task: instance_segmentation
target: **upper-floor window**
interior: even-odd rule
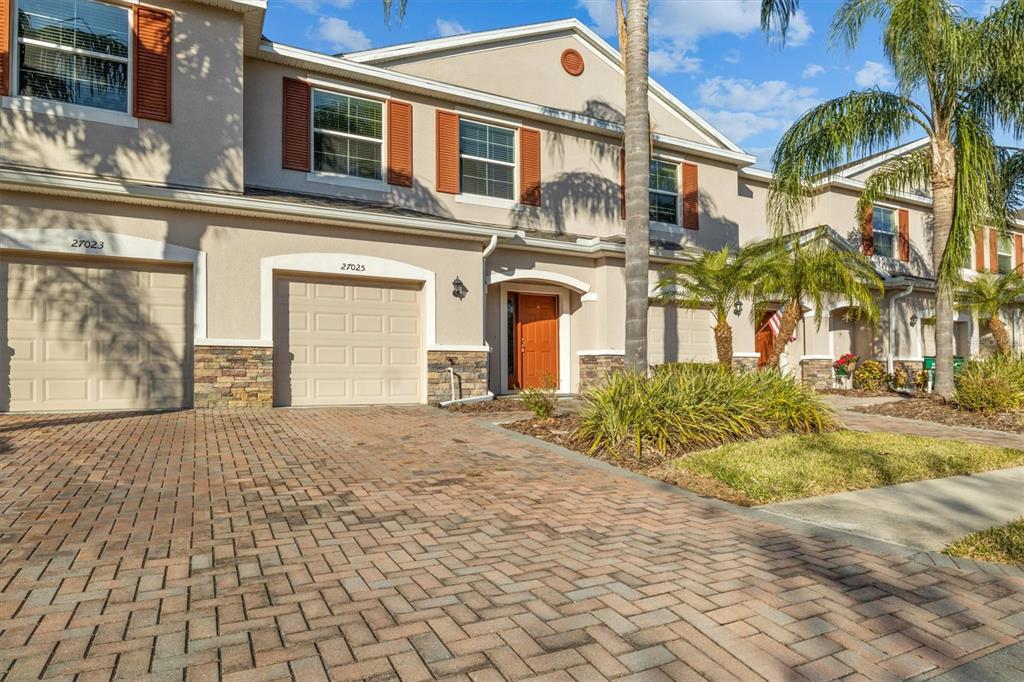
[[[895,258],[895,246],[898,227],[898,215],[896,210],[875,205],[872,216],[873,246],[874,254],[891,258]]]
[[[381,102],[320,90],[313,90],[313,166],[315,171],[342,175],[369,180],[383,181],[383,106]]]
[[[649,207],[650,221],[660,223],[678,225],[678,199],[679,195],[678,164],[668,162],[657,159],[651,159],[649,169],[649,184],[650,192]]]
[[[462,193],[512,200],[515,196],[515,131],[512,129],[461,119],[459,126],[460,184]]]
[[[1009,272],[1013,269],[1012,256],[1012,239],[1007,236],[1000,236],[997,243],[998,271],[1001,275]]]
[[[129,99],[128,88],[130,17],[129,8],[95,0],[17,0],[18,94],[116,111],[127,112]]]

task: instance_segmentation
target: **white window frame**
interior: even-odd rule
[[[872,244],[873,254],[883,258],[896,259],[898,255],[899,225],[899,214],[900,208],[892,205],[880,203],[874,203],[871,210],[882,209],[891,212],[894,216],[894,228],[893,232],[884,232],[882,233],[892,235],[892,254],[880,254],[875,247],[874,236],[878,231],[872,215]]]
[[[11,0],[11,49],[9,55],[10,89],[13,94],[3,98],[2,106],[11,109],[50,114],[61,117],[137,128],[138,122],[134,114],[134,85],[135,17],[134,7],[139,4],[139,0],[94,0],[100,3],[128,9],[128,57],[122,58],[64,46],[54,46],[42,41],[21,38],[18,31],[19,0]],[[61,51],[120,62],[127,64],[126,110],[122,111],[20,94],[20,47],[23,43]]]
[[[460,113],[459,118],[459,193],[456,197],[456,203],[474,204],[498,208],[511,208],[516,206],[520,190],[518,166],[519,160],[519,126],[495,119],[472,115],[464,115]],[[511,131],[513,138],[513,159],[511,163],[479,157],[463,153],[461,145],[461,125],[463,121]],[[464,189],[462,166],[463,158],[472,160],[506,166],[513,168],[512,177],[513,195],[511,199],[467,192]]]
[[[1013,255],[1013,235],[1005,237],[996,232],[997,246],[997,262],[994,264],[997,274],[1002,274],[1014,270]],[[1001,261],[1003,257],[1009,258],[1009,268],[1005,271],[1001,267]],[[1008,251],[1003,251],[1004,240]]]
[[[390,97],[386,95],[378,95],[365,91],[338,87],[322,82],[314,82],[310,82],[310,135],[309,141],[311,172],[307,174],[307,179],[311,181],[373,191],[386,191],[388,187],[387,179],[388,169],[387,159],[388,101]],[[381,146],[381,176],[380,180],[352,176],[347,174],[315,170],[315,135],[318,132],[335,136],[371,142],[379,142]],[[316,90],[327,93],[379,104],[381,108],[381,139],[377,140],[369,137],[315,128],[314,122],[315,116],[314,99]]]
[[[654,193],[666,195],[673,195],[676,197],[675,206],[676,222],[671,223],[649,220],[650,226],[653,228],[675,233],[682,231],[681,222],[681,197],[680,184],[681,180],[680,176],[683,160],[677,157],[671,157],[659,155],[655,155],[650,158],[652,162],[656,161],[668,165],[674,165],[676,168],[676,188],[675,192],[670,192],[650,187],[650,180],[648,188],[649,193]]]

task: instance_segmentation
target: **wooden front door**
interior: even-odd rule
[[[517,318],[515,339],[517,347],[516,382],[519,388],[557,388],[559,379],[558,354],[558,296],[524,294],[520,293],[517,297]]]
[[[770,328],[769,321],[776,311],[768,311],[764,313],[755,333],[755,350],[759,353],[758,363],[758,367],[763,367],[769,359],[774,342],[774,334]]]

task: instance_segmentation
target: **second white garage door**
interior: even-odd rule
[[[422,401],[423,353],[421,298],[421,285],[299,276],[288,276],[275,279],[274,308],[274,400],[276,405],[309,406],[418,403]]]
[[[712,316],[708,310],[680,308],[673,306],[651,305],[648,315],[649,345],[648,357],[651,364],[661,364],[667,362],[712,362],[716,360],[716,353],[714,343]]]

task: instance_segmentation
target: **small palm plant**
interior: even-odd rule
[[[760,319],[769,304],[781,300],[783,304],[780,328],[764,367],[776,367],[780,357],[804,315],[805,308],[813,308],[815,324],[820,326],[829,299],[846,298],[859,315],[870,321],[876,320],[878,315],[875,294],[882,292],[882,281],[867,258],[858,252],[839,247],[830,239],[827,227],[818,230],[779,238],[766,243],[752,255],[758,262],[755,285],[759,299],[755,304],[753,314],[755,320]]]
[[[700,256],[691,262],[670,266],[664,270],[658,285],[658,301],[684,308],[706,308],[710,310],[715,321],[714,332],[718,361],[723,367],[731,369],[733,354],[733,332],[728,320],[728,315],[752,290],[752,286],[757,277],[757,264],[750,252],[742,249],[734,252],[727,246],[719,250],[702,252]]]
[[[1004,356],[1012,352],[1011,341],[1005,324],[999,315],[1005,310],[1021,306],[1024,301],[1024,278],[1016,269],[1003,274],[980,273],[960,290],[957,297],[960,309],[974,313],[984,320],[996,343],[998,352]]]

